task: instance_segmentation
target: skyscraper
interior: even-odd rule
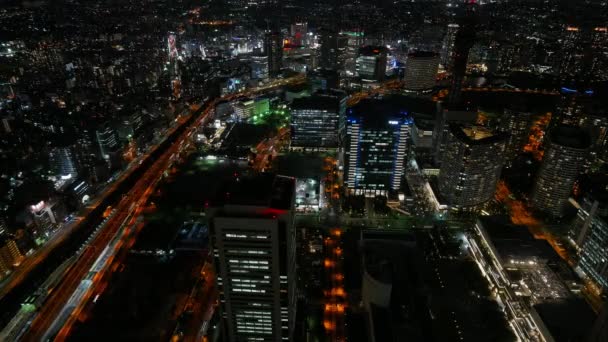
[[[380,101],[363,101],[349,111],[347,115],[345,174],[345,182],[350,192],[355,194],[374,195],[387,195],[392,191],[399,191],[401,184],[401,179],[404,173],[404,167],[412,120],[406,112],[392,112],[382,106]]]
[[[211,203],[206,213],[209,220],[221,305],[221,315],[225,329],[224,341],[292,341],[296,308],[295,269],[295,231],[294,226],[295,180],[292,178],[267,174],[257,176],[245,176],[226,183],[216,200]]]
[[[432,52],[419,51],[408,54],[408,57],[406,62],[404,79],[405,89],[412,91],[423,91],[430,90],[435,86],[439,60],[439,54]]]
[[[447,28],[442,47],[441,54],[441,62],[445,69],[451,69],[452,55],[456,34],[458,32],[459,26],[458,24],[449,24]]]
[[[338,45],[338,31],[331,29],[322,29],[320,32],[320,67],[328,69],[336,69],[338,65],[339,46]]]
[[[532,203],[534,207],[554,217],[562,217],[573,187],[574,183],[579,174],[587,155],[588,149],[590,145],[590,138],[587,133],[578,127],[561,125],[552,129],[548,135],[548,140],[542,163],[535,184],[532,194]]]
[[[261,56],[254,55],[251,59],[251,75],[252,79],[259,79],[263,80],[269,78],[269,60],[267,55]]]
[[[605,187],[607,185],[603,183],[604,189],[594,189],[601,193],[601,197],[595,196],[590,194],[585,196],[578,209],[577,216],[573,223],[571,231],[571,236],[578,247],[579,253],[579,258],[577,266],[585,275],[601,288],[605,291],[608,290],[608,249],[605,247],[608,246],[608,198]]]
[[[608,76],[608,27],[595,27],[592,32],[591,41],[591,53],[592,55],[590,69],[590,77],[597,80],[602,81],[606,80]]]
[[[476,35],[476,20],[474,3],[468,3],[466,13],[462,21],[462,25],[459,26],[454,39],[454,45],[452,53],[452,77],[448,101],[449,105],[455,105],[461,102],[462,83],[466,74],[466,69],[470,50],[475,41]]]
[[[583,33],[580,27],[568,26],[564,28],[564,34],[562,40],[559,63],[559,73],[561,77],[566,78],[580,76],[584,67],[584,53],[582,37]]]
[[[387,49],[383,46],[366,46],[359,49],[358,56],[356,60],[356,72],[363,81],[381,81],[385,78],[387,59]]]
[[[3,279],[10,271],[16,263],[20,262],[23,257],[16,244],[15,241],[2,234],[0,237],[0,279]]]
[[[452,208],[467,210],[475,209],[489,201],[494,195],[496,187],[504,161],[505,135],[494,132],[485,127],[479,126],[455,124],[450,124],[448,143],[444,154],[438,180],[439,191]]]
[[[111,127],[107,126],[96,131],[96,136],[101,156],[105,159],[110,159],[110,155],[117,150],[119,146],[117,141],[117,137],[115,131]]]
[[[52,169],[57,176],[67,176],[76,177],[78,173],[76,162],[75,155],[70,146],[54,147],[49,153],[49,159]]]
[[[306,149],[319,150],[334,149],[338,147],[341,118],[344,114],[341,103],[345,101],[345,98],[322,96],[307,97],[294,99],[292,104],[291,121],[291,145],[292,149]]]
[[[279,75],[281,71],[282,66],[283,48],[283,43],[281,33],[276,31],[266,33],[264,43],[264,51],[268,59],[268,70],[270,77],[275,77]]]
[[[522,109],[515,107],[510,108],[505,108],[501,119],[500,130],[508,135],[506,143],[505,156],[508,159],[513,159],[520,152],[527,142],[532,121],[532,114],[524,109]]]

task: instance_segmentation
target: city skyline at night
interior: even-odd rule
[[[263,341],[600,342],[608,338],[608,0],[354,0],[4,0],[0,8],[0,341]]]

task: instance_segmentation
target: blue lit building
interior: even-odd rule
[[[379,100],[363,101],[353,108],[349,109],[347,113],[345,159],[345,182],[351,194],[371,196],[380,195],[386,196],[392,191],[399,191],[404,173],[404,166],[410,138],[410,128],[413,121],[408,112],[394,109]]]

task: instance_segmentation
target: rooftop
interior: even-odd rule
[[[339,105],[339,101],[335,98],[330,97],[326,96],[310,96],[308,97],[303,97],[294,99],[292,106],[292,110],[307,109],[336,110],[337,112]]]
[[[509,260],[513,259],[522,260],[527,260],[532,258],[550,261],[558,261],[560,258],[551,247],[546,240],[535,239],[526,226],[513,224],[507,217],[500,217],[482,216],[479,219],[502,260]]]
[[[212,203],[213,206],[233,205],[266,207],[276,209],[287,210],[293,208],[293,197],[295,189],[295,179],[290,177],[276,175],[268,173],[264,173],[255,175],[246,175],[242,176],[235,172],[234,177],[223,184]]]
[[[589,332],[591,332],[596,316],[587,303],[582,298],[571,298],[569,299],[539,304],[534,306],[542,320],[556,342],[577,341],[585,341]]]
[[[450,126],[450,130],[453,135],[466,144],[471,145],[491,144],[501,140],[505,138],[505,135],[501,133],[495,132],[487,128],[482,126],[472,125],[465,125],[457,123],[451,123]]]
[[[552,129],[550,133],[550,138],[551,142],[562,146],[574,148],[579,149],[585,149],[589,147],[591,143],[591,139],[589,135],[583,129],[573,126],[561,125]]]
[[[491,130],[486,127],[480,126],[471,126],[469,127],[462,127],[462,130],[467,136],[468,137],[473,140],[480,140],[488,138],[493,136],[494,134]]]
[[[432,58],[440,56],[436,53],[431,51],[416,51],[408,54],[408,57],[419,58]]]
[[[370,56],[378,55],[382,53],[387,53],[388,49],[384,46],[379,46],[367,45],[369,46],[364,46],[359,49],[359,55],[363,55]]]

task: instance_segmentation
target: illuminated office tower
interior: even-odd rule
[[[523,109],[519,109],[516,107],[504,109],[503,116],[501,120],[500,129],[503,132],[507,134],[507,138],[505,152],[505,157],[510,160],[514,159],[522,150],[529,138],[529,134],[532,121],[532,113],[529,112]]]
[[[356,60],[356,69],[357,73],[362,80],[367,81],[381,81],[385,78],[387,61],[387,54],[388,50],[382,46],[366,46],[359,49],[358,56]]]
[[[454,46],[456,34],[458,32],[459,26],[458,24],[449,24],[447,28],[446,35],[445,35],[441,52],[441,62],[445,69],[450,69],[451,65],[452,57],[452,53]]]
[[[343,114],[341,110],[341,99],[337,97],[321,96],[295,98],[292,104],[291,121],[291,149],[302,149],[321,150],[334,149],[338,147],[341,118]]]
[[[604,81],[608,79],[608,27],[595,27],[592,32],[591,39],[591,54],[590,77],[599,81]]]
[[[108,126],[107,126],[97,131],[96,132],[96,136],[101,156],[105,159],[110,159],[110,155],[118,149],[119,147],[115,131]]]
[[[10,272],[14,265],[20,262],[23,257],[16,244],[14,240],[11,239],[4,235],[0,235],[0,279],[2,279]]]
[[[292,341],[296,308],[295,269],[295,233],[294,226],[295,180],[288,177],[263,174],[255,176],[245,176],[226,183],[222,188],[217,199],[211,202],[206,214],[209,222],[220,296],[221,315],[225,341]]]
[[[56,176],[77,177],[78,172],[76,164],[75,155],[70,146],[54,147],[49,153],[49,159],[50,165]]]
[[[561,125],[552,129],[548,135],[548,140],[542,163],[536,179],[531,202],[535,208],[554,217],[562,217],[569,197],[573,189],[574,183],[585,162],[590,144],[591,144],[589,135],[583,130],[574,126],[569,126]]]
[[[298,22],[293,24],[292,24],[290,28],[290,32],[292,37],[292,41],[294,45],[300,46],[307,42],[308,24],[307,22]]]
[[[451,64],[452,76],[448,100],[449,105],[455,105],[460,104],[461,100],[462,85],[466,74],[466,70],[470,51],[475,42],[476,36],[476,29],[477,19],[475,11],[476,7],[473,2],[467,4],[466,13],[462,20],[462,25],[459,25],[458,29],[455,35],[451,58]]]
[[[373,196],[378,195],[387,195],[393,191],[399,191],[401,184],[401,179],[404,173],[404,166],[412,121],[411,117],[406,112],[392,113],[386,110],[376,101],[363,101],[347,113],[345,176],[345,183],[351,193]]]
[[[322,29],[319,34],[320,34],[320,67],[327,69],[336,69],[338,66],[338,58],[340,53],[338,43],[339,43],[338,36],[338,31],[331,29]]]
[[[573,223],[571,231],[571,236],[578,247],[579,255],[577,266],[583,273],[604,291],[608,290],[608,247],[608,197],[605,188],[607,184],[602,184],[604,189],[597,188],[593,189],[602,194],[600,198],[589,194],[582,201],[578,209],[577,216]]]
[[[438,178],[438,185],[440,193],[452,208],[460,210],[476,209],[493,198],[504,160],[505,136],[500,133],[494,132],[485,127],[472,125],[450,124],[450,131]]]
[[[439,61],[439,54],[432,52],[426,52],[420,51],[408,54],[408,57],[406,62],[404,79],[405,89],[411,91],[426,91],[430,90],[435,86]]]
[[[265,34],[264,45],[264,51],[268,59],[268,70],[270,77],[275,77],[279,75],[281,71],[282,66],[283,50],[283,43],[282,38],[280,32],[269,32]]]
[[[267,79],[269,76],[269,62],[268,56],[264,55],[265,56],[257,56],[255,55],[251,57],[251,75],[252,79],[256,79],[263,80]]]
[[[562,47],[559,58],[559,73],[561,77],[569,78],[570,77],[579,76],[583,70],[584,66],[584,51],[582,39],[582,31],[579,27],[567,26],[564,30],[564,35],[562,39]]]

